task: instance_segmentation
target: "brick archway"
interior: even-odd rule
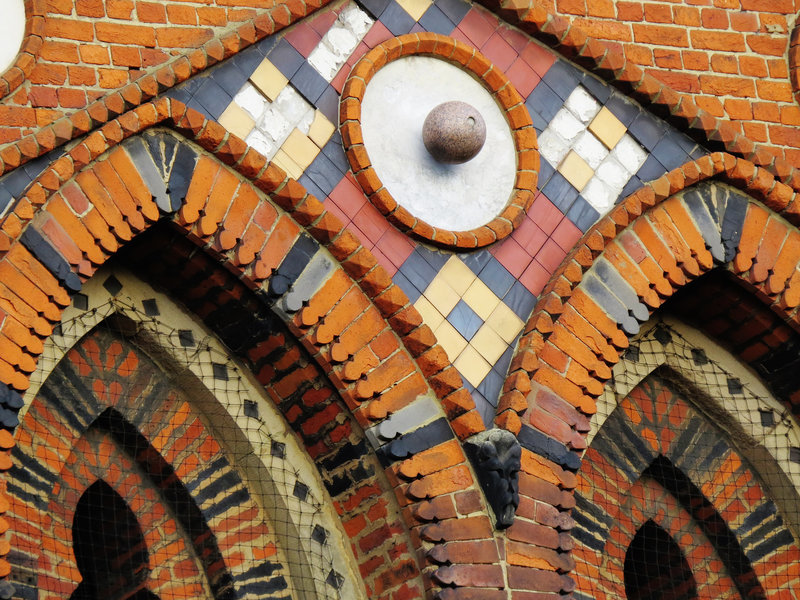
[[[419,551],[429,556],[434,548],[441,547],[423,566],[437,586],[503,589],[505,582],[498,550],[489,546],[478,558],[459,553],[449,557],[446,542],[465,538],[490,541],[494,532],[488,517],[472,514],[486,508],[457,438],[463,439],[483,429],[483,423],[457,373],[414,308],[367,251],[306,190],[235,137],[172,100],[160,100],[122,116],[96,132],[51,165],[31,187],[0,226],[0,248],[9,278],[4,289],[16,301],[6,306],[8,315],[0,332],[11,362],[0,364],[0,378],[7,383],[6,422],[13,428],[16,410],[44,338],[50,335],[64,307],[99,266],[161,217],[212,256],[226,271],[285,319],[286,326],[327,375],[359,425],[373,432],[368,436],[406,509],[402,514]],[[399,585],[398,573],[386,562],[374,572],[388,587]],[[144,138],[126,139],[161,122],[175,131],[149,132]],[[474,559],[485,565],[478,578],[466,575]],[[42,286],[25,291],[29,278],[41,278]],[[200,148],[177,142],[182,135],[194,141]]]

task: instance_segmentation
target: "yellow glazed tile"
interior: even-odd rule
[[[490,364],[470,345],[465,348],[453,364],[462,375],[473,387],[477,387],[482,381],[491,369]]]
[[[301,169],[301,174],[313,161],[320,151],[319,147],[310,140],[309,137],[302,133],[299,129],[295,128],[290,134],[281,147],[281,148]]]
[[[440,324],[444,321],[444,316],[432,305],[428,299],[421,295],[414,304],[415,307],[423,318],[423,322],[429,326],[434,332]]]
[[[219,117],[219,123],[230,132],[242,139],[246,138],[252,130],[255,125],[255,121],[250,116],[247,112],[233,101]]]
[[[491,364],[495,364],[507,349],[508,345],[489,325],[484,324],[470,341],[470,345],[474,348]]]
[[[507,344],[511,343],[522,329],[524,325],[523,321],[505,304],[501,302],[487,319],[486,324],[500,336]]]
[[[405,11],[416,21],[420,19],[430,6],[433,3],[432,0],[398,0],[398,2]]]
[[[283,149],[279,149],[272,160],[278,166],[286,172],[292,178],[297,179],[302,175],[303,171]]]
[[[444,320],[434,332],[434,334],[452,363],[462,352],[467,346],[467,341],[448,321]]]
[[[607,148],[613,149],[620,140],[627,130],[624,124],[607,108],[604,106],[594,119],[589,126],[589,131],[595,135]]]
[[[287,84],[289,80],[266,58],[253,73],[250,77],[250,81],[273,103],[277,97]]]
[[[449,314],[458,302],[460,297],[443,278],[440,273],[434,279],[425,291],[424,295],[439,312],[445,316]]]
[[[587,162],[573,150],[570,151],[562,163],[558,170],[578,191],[582,191],[593,176],[594,172]]]
[[[463,263],[457,256],[452,256],[445,264],[436,278],[443,278],[449,285],[459,296],[463,296],[477,277],[468,266]]]
[[[335,131],[335,127],[325,116],[321,111],[317,110],[316,109],[314,119],[310,126],[308,136],[320,149],[324,147]]]
[[[501,301],[480,279],[476,278],[463,296],[463,299],[469,307],[485,321]]]

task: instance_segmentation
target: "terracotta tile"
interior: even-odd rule
[[[532,219],[525,218],[520,226],[513,232],[512,237],[530,257],[534,257],[548,238],[548,234],[543,231]]]
[[[371,203],[367,201],[353,218],[353,223],[366,234],[368,238],[373,244],[377,243],[391,225],[386,220],[383,216]]]
[[[255,125],[255,122],[248,113],[234,102],[232,102],[219,118],[218,122],[230,132],[243,139],[250,133]]]
[[[461,297],[438,275],[422,293],[436,308],[440,312],[444,315],[449,314],[459,301]]]
[[[467,346],[461,353],[458,358],[454,361],[454,365],[466,380],[474,387],[478,386],[491,369],[491,365],[471,346]]]
[[[552,233],[564,218],[564,214],[559,210],[557,206],[550,201],[541,191],[537,195],[532,206],[529,210],[527,216],[544,232],[548,235]]]
[[[344,65],[337,73],[331,82],[331,86],[340,94],[341,94],[345,83],[352,68],[348,65]]]
[[[307,20],[298,24],[285,34],[285,38],[303,57],[308,58],[311,52],[318,44],[321,40],[322,36],[312,26]]]
[[[355,223],[351,222],[347,225],[347,229],[356,236],[364,247],[371,250],[374,246],[374,244],[364,232],[355,224]]]
[[[457,40],[465,43],[471,46],[475,45],[470,38],[464,32],[457,28],[455,28],[451,34],[451,38],[452,37]]]
[[[445,264],[437,277],[441,278],[461,297],[477,277],[474,272],[456,256],[452,256]]]
[[[555,56],[550,52],[538,44],[532,42],[519,54],[534,70],[541,78],[545,75],[555,62]]]
[[[551,237],[544,245],[535,258],[543,267],[551,273],[554,272],[561,263],[566,255],[566,251],[562,249]]]
[[[519,278],[532,259],[512,237],[508,237],[500,243],[495,254],[496,259],[516,278]]]
[[[467,304],[479,317],[485,321],[500,302],[500,300],[480,279],[476,279],[470,286],[462,298]]]
[[[433,2],[430,0],[397,0],[401,7],[416,21],[418,21]]]
[[[311,27],[321,36],[324,36],[337,19],[337,12],[330,10],[317,15],[310,22]]]
[[[444,319],[434,331],[437,340],[444,350],[451,362],[455,361],[467,346],[467,342],[455,329],[449,322]]]
[[[415,307],[422,317],[424,322],[434,331],[438,328],[441,323],[445,320],[444,316],[437,310],[425,296],[420,296],[414,304]]]
[[[330,197],[343,212],[348,216],[348,221],[352,219],[367,201],[360,187],[352,178],[349,172],[335,187],[331,192]]]
[[[569,252],[583,235],[580,229],[567,219],[563,219],[562,221],[554,231],[551,238],[566,252]]]
[[[558,170],[579,192],[583,190],[594,175],[594,171],[574,150],[570,150]]]
[[[343,225],[348,226],[351,222],[349,217],[329,198],[326,198],[323,202],[324,207],[331,213],[337,217],[341,221]]]
[[[511,66],[506,72],[506,74],[522,97],[527,98],[541,79],[541,78],[525,60],[520,57],[515,60]]]
[[[533,260],[519,279],[520,283],[527,289],[536,296],[538,296],[551,277],[551,273],[541,266],[537,261]]]
[[[380,249],[377,245],[370,249],[379,264],[386,270],[390,277],[394,276],[398,269],[390,260]]]
[[[465,34],[474,46],[481,48],[493,34],[496,28],[489,23],[477,9],[473,8],[467,14],[458,26],[457,29]]]
[[[381,250],[394,265],[398,267],[402,265],[415,248],[414,243],[404,234],[390,225],[377,243],[377,247]]]
[[[481,355],[489,364],[494,365],[497,361],[508,348],[508,344],[493,330],[491,326],[484,324],[470,341],[470,345],[478,351]]]
[[[481,46],[481,52],[499,68],[505,72],[519,56],[517,52],[508,43],[504,38],[499,31],[495,31],[487,41],[486,43]]]
[[[322,149],[332,136],[335,130],[334,124],[329,121],[321,111],[317,110],[316,109],[314,119],[309,128],[308,137],[316,144],[318,148]]]
[[[362,40],[369,48],[373,48],[383,42],[393,37],[394,37],[385,25],[379,21],[375,21],[370,29]]]
[[[530,40],[526,35],[519,31],[506,27],[502,27],[500,30],[505,39],[514,49],[517,53],[521,53],[527,46]]]
[[[264,59],[257,69],[253,73],[250,77],[250,81],[273,103],[277,97],[287,84],[288,80],[268,59]]]
[[[607,108],[603,107],[590,124],[588,129],[592,133],[609,149],[613,149],[623,136],[627,130],[624,124]]]
[[[487,320],[486,324],[508,344],[512,342],[524,326],[524,322],[504,303],[500,303]]]

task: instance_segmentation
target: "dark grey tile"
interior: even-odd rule
[[[529,111],[532,122],[533,127],[536,129],[537,135],[541,135],[546,128],[548,123],[543,117],[534,111]]]
[[[555,170],[551,164],[545,159],[540,156],[540,167],[538,177],[537,188],[541,190],[548,182],[555,172]]]
[[[587,73],[583,73],[581,81],[582,85],[602,104],[605,104],[609,99],[613,90],[608,85],[597,78]]]
[[[502,300],[518,317],[524,321],[528,319],[536,303],[536,298],[521,282],[516,281]]]
[[[458,25],[467,13],[469,12],[470,4],[461,0],[436,0],[435,5],[454,23]]]
[[[401,271],[397,271],[392,277],[393,282],[400,287],[412,303],[416,302],[421,295],[422,292],[413,284],[407,278]]]
[[[253,45],[265,58],[269,54],[272,49],[277,45],[281,38],[277,35],[273,35],[265,38]]]
[[[323,193],[323,196],[318,196],[320,200],[324,199],[334,188],[341,180],[343,176],[340,170],[321,152],[306,170],[305,173]]]
[[[479,274],[479,278],[489,287],[492,292],[500,298],[503,298],[511,288],[516,280],[513,275],[493,256],[490,261],[486,264]]]
[[[420,255],[438,272],[452,255],[452,253],[431,249],[425,246],[420,245],[414,250]]]
[[[281,39],[275,47],[268,53],[268,58],[281,73],[290,80],[305,62],[304,58],[286,39]]]
[[[316,106],[326,117],[330,121],[335,124],[339,124],[339,95],[333,86],[328,85],[316,102]]]
[[[307,170],[297,181],[311,194],[321,201],[324,200],[327,195],[323,190],[319,188],[313,180],[308,176]]]
[[[639,115],[641,111],[638,107],[625,98],[617,92],[613,92],[605,105],[627,128]]]
[[[0,213],[6,210],[6,209],[12,201],[13,199],[12,195],[6,190],[4,186],[0,182]]]
[[[500,392],[504,382],[504,377],[492,368],[484,378],[482,382],[478,385],[477,390],[488,402],[494,406],[497,405],[500,394]]]
[[[334,164],[341,174],[344,174],[348,172],[350,168],[349,163],[343,149],[341,136],[337,128],[331,138],[322,149],[322,153]]]
[[[250,76],[245,74],[231,62],[227,62],[213,70],[210,76],[216,82],[227,92],[231,95],[231,97],[235,96]]]
[[[213,78],[209,77],[202,84],[194,95],[193,100],[201,105],[205,110],[204,112],[214,120],[218,120],[220,116],[232,101],[232,96],[216,82]]]
[[[564,100],[545,83],[541,80],[528,97],[525,104],[531,114],[538,114],[547,125],[564,104]]]
[[[547,85],[563,100],[566,100],[579,83],[581,76],[578,70],[563,60],[557,60],[548,71],[542,80]]]
[[[505,377],[507,375],[510,364],[516,349],[519,336],[517,337],[503,354],[494,366],[493,368],[499,373]]]
[[[565,216],[584,233],[596,222],[600,215],[583,197],[579,195]]]
[[[316,105],[320,97],[328,86],[328,82],[307,62],[304,62],[291,79],[291,83],[304,98],[312,105]]]
[[[390,0],[358,0],[359,4],[377,21],[388,5]]]
[[[390,0],[389,4],[380,16],[380,21],[396,36],[402,35],[410,32],[415,23],[414,19],[394,0]]]
[[[684,136],[674,131],[668,131],[666,135],[657,143],[653,150],[653,154],[658,160],[663,165],[669,170],[676,168],[684,164],[690,160],[689,156],[685,149],[680,145],[678,140]]]
[[[446,35],[450,35],[455,27],[455,25],[445,13],[435,4],[432,4],[419,20],[419,24],[427,31]]]
[[[661,121],[648,113],[641,111],[633,121],[629,127],[628,132],[642,144],[647,150],[652,151],[657,144],[665,136],[667,126]]]
[[[9,194],[15,198],[19,198],[27,186],[32,182],[32,177],[26,172],[24,168],[18,168],[0,179],[0,184]]]
[[[566,214],[580,193],[558,172],[554,172],[545,186],[541,189],[545,196],[565,214]]]
[[[654,180],[664,174],[667,170],[657,159],[654,155],[650,155],[639,170],[636,175],[642,182],[649,182]]]
[[[488,250],[482,249],[461,256],[462,261],[477,275],[479,275],[481,271],[488,263],[493,258],[491,254]]]
[[[483,320],[461,299],[447,316],[448,321],[466,340],[471,340],[483,323]]]
[[[626,198],[631,194],[637,190],[642,187],[643,183],[635,174],[627,183],[624,187],[620,195],[620,199],[624,200]]]
[[[249,47],[235,55],[234,57],[230,59],[235,67],[248,78],[257,68],[264,59],[264,54],[258,46],[254,45]]]
[[[438,273],[415,249],[404,262],[400,267],[399,271],[418,289],[423,292]]]

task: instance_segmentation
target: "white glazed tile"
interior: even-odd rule
[[[578,86],[570,95],[566,101],[565,105],[584,125],[588,125],[601,109],[600,105],[588,92],[584,87]]]
[[[269,103],[267,99],[251,83],[247,82],[234,97],[234,101],[250,115],[256,121],[263,115]]]
[[[569,110],[562,108],[555,116],[547,129],[553,129],[561,137],[572,144],[579,134],[586,130],[586,126],[577,119]]]
[[[625,134],[615,147],[611,154],[621,165],[623,165],[630,175],[635,174],[647,158],[646,152],[629,134]]]
[[[612,191],[616,191],[617,195],[619,194],[627,182],[631,178],[627,171],[613,156],[609,156],[598,168],[596,172],[596,177],[599,177]]]
[[[257,123],[257,129],[279,147],[290,133],[292,129],[292,125],[274,105],[268,109]]]
[[[609,153],[608,149],[589,131],[586,130],[578,136],[573,148],[593,169],[597,169],[601,163],[605,160]]]
[[[552,129],[548,127],[539,138],[538,142],[541,155],[552,165],[557,168],[570,149],[570,145]]]
[[[328,82],[332,81],[339,70],[350,56],[373,23],[372,19],[355,4],[351,3],[343,9],[336,21],[309,56],[308,61]]]
[[[313,108],[291,85],[287,85],[277,98],[273,104],[290,124],[294,125],[300,122],[307,113],[311,111],[313,116]]]
[[[246,137],[245,142],[266,157],[266,158],[271,159],[277,151],[279,147],[269,138],[257,129],[255,129]]]
[[[591,180],[582,191],[581,195],[602,215],[612,206],[618,194],[616,196],[611,189],[603,183],[599,177],[595,176]]]

